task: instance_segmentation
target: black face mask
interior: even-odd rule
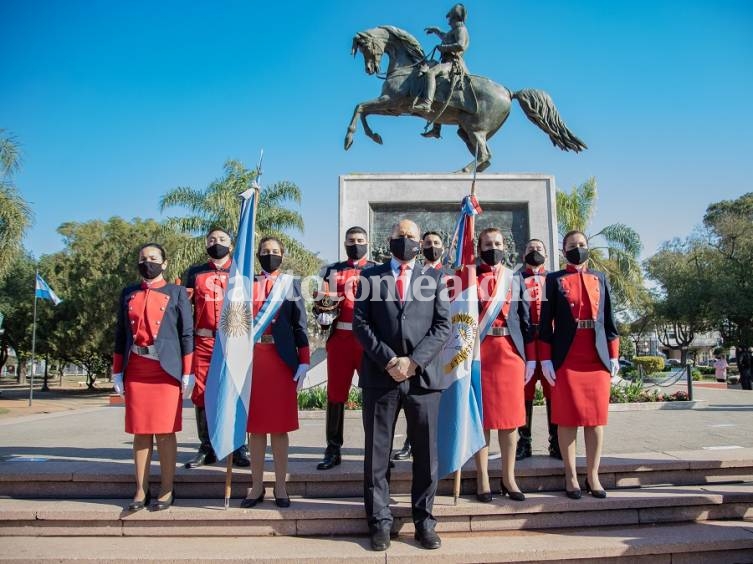
[[[500,249],[490,249],[481,251],[480,256],[483,261],[487,264],[493,266],[498,264],[502,262],[504,258],[504,250]]]
[[[420,246],[418,242],[412,239],[401,237],[394,239],[390,239],[390,251],[398,260],[405,261],[409,261],[415,258],[419,252]]]
[[[565,256],[568,262],[575,265],[579,265],[583,263],[589,259],[589,253],[588,248],[580,247],[576,247],[565,252]]]
[[[367,252],[368,248],[368,244],[354,244],[352,245],[346,245],[345,247],[347,255],[349,259],[354,261],[359,260],[365,256]]]
[[[259,255],[258,259],[263,270],[268,273],[272,273],[277,270],[280,266],[282,262],[282,256],[278,255],[270,254],[265,255]]]
[[[525,255],[525,263],[531,265],[536,266],[540,266],[545,262],[545,258],[543,254],[538,251],[532,251]]]
[[[442,255],[443,249],[432,246],[430,247],[423,247],[423,254],[427,261],[432,262],[436,262]]]
[[[224,258],[228,255],[230,251],[230,247],[217,243],[210,246],[206,249],[209,256],[214,259],[220,259]]]
[[[154,279],[163,273],[162,263],[158,263],[145,261],[138,263],[138,270],[143,279],[150,280]]]

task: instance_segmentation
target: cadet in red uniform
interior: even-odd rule
[[[481,259],[478,276],[480,319],[480,331],[484,331],[486,319],[492,326],[482,338],[480,350],[483,421],[487,445],[475,455],[477,474],[477,499],[482,502],[490,502],[492,498],[488,473],[488,451],[491,430],[497,430],[502,460],[502,495],[508,494],[512,500],[523,501],[525,497],[516,484],[514,472],[517,432],[517,428],[525,423],[524,398],[524,388],[526,377],[533,373],[535,366],[535,347],[530,334],[529,304],[525,297],[525,285],[520,274],[514,273],[504,266],[504,241],[502,232],[496,228],[488,228],[479,233],[478,248]],[[494,307],[499,307],[498,313],[494,316]]]
[[[253,284],[253,313],[256,318],[264,304],[271,317],[259,319],[259,327],[263,329],[266,318],[269,323],[254,348],[251,392],[247,430],[250,435],[252,486],[240,506],[246,508],[254,507],[263,500],[265,492],[263,481],[264,459],[268,434],[270,435],[275,475],[274,497],[277,507],[290,507],[290,501],[286,488],[289,440],[288,433],[298,429],[297,389],[303,384],[310,361],[305,304],[302,297],[300,280],[279,271],[284,255],[284,244],[276,237],[263,237],[259,243],[257,257],[262,269]]]
[[[531,239],[526,245],[524,258],[525,262],[525,269],[521,272],[525,280],[530,307],[531,328],[534,341],[538,341],[538,329],[546,272],[544,265],[547,258],[547,253],[544,243],[538,239]],[[555,458],[561,459],[557,436],[557,425],[552,423],[551,414],[550,385],[542,375],[539,363],[531,379],[525,385],[525,402],[526,424],[518,429],[519,434],[516,459],[520,460],[532,456],[532,434],[531,429],[533,405],[537,380],[541,382],[546,405],[549,436],[549,455]]]
[[[341,463],[341,449],[343,442],[344,418],[344,405],[347,400],[354,372],[360,368],[362,353],[362,347],[353,335],[352,328],[354,301],[356,285],[362,269],[372,267],[375,263],[367,259],[368,247],[368,235],[362,227],[354,226],[346,231],[344,244],[348,260],[331,264],[326,267],[322,277],[324,281],[321,290],[317,295],[313,310],[319,324],[329,335],[326,346],[327,354],[327,388],[328,400],[326,418],[326,447],[323,459],[316,467],[320,470],[328,470]],[[337,304],[336,310],[325,304]]]
[[[115,391],[125,398],[125,431],[134,435],[133,446],[137,491],[128,509],[132,511],[142,509],[150,503],[149,475],[153,445],[155,437],[159,453],[161,482],[159,495],[151,509],[157,510],[167,509],[174,501],[173,484],[177,451],[176,432],[182,429],[182,399],[189,396],[193,387],[194,378],[192,372],[193,331],[190,302],[185,288],[166,282],[162,276],[167,264],[165,251],[159,244],[150,243],[140,248],[138,268],[143,282],[123,289],[119,302],[112,369]]]
[[[207,377],[215,341],[215,335],[220,320],[231,264],[232,238],[224,229],[215,228],[208,233],[206,239],[206,251],[210,258],[207,262],[191,266],[184,276],[183,280],[194,306],[194,371],[196,382],[191,398],[195,408],[197,429],[200,445],[196,456],[184,464],[186,468],[194,468],[216,462],[216,456],[210,441],[206,417],[204,397]],[[233,464],[240,467],[248,467],[250,463],[246,447],[242,446],[233,453]]]
[[[571,231],[563,238],[563,250],[567,263],[566,269],[547,275],[545,288],[546,300],[542,303],[539,349],[542,371],[552,386],[552,421],[558,425],[559,443],[564,462],[566,494],[573,499],[581,498],[581,492],[576,472],[575,440],[578,426],[584,427],[587,467],[586,489],[595,497],[607,497],[598,476],[603,440],[603,426],[607,424],[611,378],[617,377],[619,370],[618,356],[619,338],[613,317],[609,287],[604,274],[588,269],[588,241],[581,231]]]

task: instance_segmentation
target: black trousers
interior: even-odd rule
[[[393,519],[389,505],[390,501],[389,482],[389,464],[397,416],[401,408],[405,411],[407,423],[407,435],[413,450],[411,499],[413,521],[417,530],[433,530],[436,524],[432,511],[438,481],[437,442],[437,424],[441,391],[427,390],[412,385],[410,379],[401,383],[395,388],[363,388],[363,420],[365,435],[364,481],[364,503],[370,531],[391,530]]]

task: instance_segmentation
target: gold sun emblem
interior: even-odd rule
[[[243,302],[230,302],[224,309],[221,316],[220,325],[220,330],[230,337],[239,337],[244,335],[250,333],[252,324],[252,316],[250,308]]]
[[[444,367],[445,373],[450,373],[460,364],[472,355],[477,329],[477,324],[471,315],[462,312],[454,315],[451,320],[453,327],[453,332],[446,347],[454,352],[453,357]]]

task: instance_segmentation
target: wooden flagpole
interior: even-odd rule
[[[454,485],[453,489],[454,505],[457,505],[457,502],[460,495],[462,466],[454,472]],[[478,157],[478,145],[477,143],[474,161],[474,167],[470,194],[475,197]]]

